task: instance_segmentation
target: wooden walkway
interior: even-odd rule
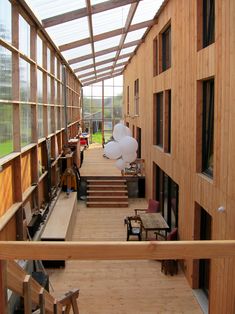
[[[60,297],[64,291],[76,288],[80,288],[80,295],[78,301],[80,312],[82,314],[176,314],[184,313],[187,314],[198,314],[202,312],[182,272],[172,277],[163,275],[160,270],[161,266],[159,261],[117,261],[67,261],[65,269],[60,269],[48,270],[50,276],[50,280],[55,291],[51,293],[56,297]],[[84,201],[78,201],[78,212],[72,237],[72,241],[126,241],[126,226],[124,226],[124,217],[128,215],[133,215],[135,208],[146,208],[147,203],[145,199],[129,199],[129,208],[87,208]],[[115,175],[116,170],[113,162],[102,158],[102,149],[89,149],[85,153],[84,165],[82,171],[89,171],[90,175],[96,175],[99,173],[103,175],[107,175],[107,161],[111,175]]]
[[[160,262],[156,261],[67,261],[65,269],[60,269],[50,270],[50,280],[55,290],[52,294],[56,297],[61,296],[64,291],[75,288],[80,288],[80,295],[78,301],[80,312],[82,314],[163,314],[181,314],[179,313],[191,314],[202,313],[184,276],[181,271],[173,277],[162,274],[160,270]],[[118,208],[111,209],[87,208],[85,202],[79,201],[78,204],[79,210],[76,221],[73,236],[73,241],[113,241],[126,240],[126,228],[123,223],[124,217],[129,214],[133,214],[133,207],[145,207],[146,201],[142,199],[129,199],[129,208]]]
[[[103,158],[104,150],[101,145],[97,144],[91,144],[88,149],[87,148],[84,152],[84,159],[82,167],[80,169],[80,175],[83,176],[121,176],[121,171],[116,168],[115,165],[116,160],[111,160],[104,157]]]

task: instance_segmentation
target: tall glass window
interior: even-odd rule
[[[43,64],[42,64],[43,48],[43,44],[42,40],[38,35],[37,38],[37,62],[39,66],[40,64],[41,68]]]
[[[162,34],[162,71],[164,71],[171,67],[171,26],[169,26]]]
[[[214,134],[214,78],[203,82],[203,104],[202,127],[202,172],[212,177],[213,175],[213,160],[214,160],[213,156]]]
[[[157,131],[156,138],[156,145],[163,147],[163,92],[161,92],[157,94],[156,101],[156,133]]]
[[[29,25],[21,15],[19,17],[19,50],[23,53],[28,56],[30,56],[30,27]]]
[[[21,103],[20,108],[20,113],[21,135],[21,146],[24,146],[30,143],[31,143],[32,137],[32,121],[31,116],[32,114],[31,105],[27,104]],[[20,100],[22,101],[29,102],[30,100],[30,64],[25,61],[26,60],[20,59],[19,65],[20,69]]]
[[[214,42],[215,38],[215,0],[203,0],[203,47],[206,47]]]
[[[5,40],[11,43],[12,41],[12,24],[11,9],[11,5],[9,1],[7,0],[1,0],[0,3],[0,37]]]

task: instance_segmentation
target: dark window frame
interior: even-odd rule
[[[136,79],[134,82],[134,105],[135,115],[139,115],[139,79]]]
[[[178,227],[178,214],[179,192],[179,188],[178,184],[171,179],[157,164],[155,164],[156,184],[155,194],[156,196],[156,200],[158,200],[160,204],[160,209],[161,213],[169,226],[171,230],[175,227]],[[175,222],[173,222],[173,215],[172,211],[174,212],[175,220]]]
[[[127,115],[131,114],[130,113],[130,96],[129,98],[130,95],[129,90],[129,86],[127,86]]]
[[[162,49],[162,73],[171,67],[171,51],[172,53],[171,44],[171,24],[169,24],[165,30],[161,33]]]
[[[210,79],[205,81],[204,80],[202,86],[203,90],[202,111],[202,172],[208,176],[213,178],[213,173],[214,147],[214,79]]]
[[[213,43],[214,43],[215,39],[215,0],[203,0],[203,16],[202,20],[203,26],[203,48],[207,47],[208,46]]]
[[[164,103],[164,93],[162,92],[160,92],[156,94],[156,145],[162,148],[163,148],[164,142]]]

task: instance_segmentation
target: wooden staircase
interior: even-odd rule
[[[125,179],[104,179],[100,178],[98,179],[87,180],[87,207],[97,207],[95,208],[102,207],[128,207],[128,198],[127,183]]]

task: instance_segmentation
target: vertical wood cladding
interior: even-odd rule
[[[124,92],[129,85],[129,94],[134,95],[133,87],[135,79],[139,78],[139,116],[134,116],[134,96],[129,98],[129,115],[126,111],[126,121],[129,125],[141,128],[142,134],[142,156],[145,160],[146,176],[146,192],[147,198],[155,197],[156,193],[154,168],[152,164],[156,164],[179,185],[179,231],[180,239],[194,240],[198,223],[195,214],[197,205],[202,207],[212,216],[212,239],[235,239],[234,223],[235,219],[235,108],[235,90],[234,86],[235,78],[235,2],[231,0],[215,0],[215,42],[202,49],[202,28],[200,23],[202,0],[169,0],[158,18],[158,23],[153,27],[128,65],[124,73]],[[235,289],[234,270],[235,263],[234,259],[219,259],[211,260],[211,270],[209,304],[210,313],[235,313],[234,294]],[[214,78],[214,152],[213,179],[201,173],[202,142],[201,138],[202,100],[200,89],[203,81]],[[155,145],[154,133],[156,120],[154,114],[154,101],[157,93],[165,92],[171,89],[171,148],[170,153],[166,153],[162,148]],[[165,71],[159,71],[162,32],[171,24],[171,66]],[[186,276],[192,287],[196,287],[198,272],[192,261],[185,261],[183,265]],[[219,206],[225,206],[225,212],[217,212]]]

